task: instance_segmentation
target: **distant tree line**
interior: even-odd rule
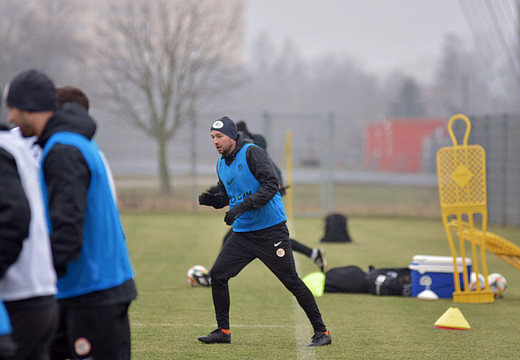
[[[189,124],[197,112],[214,111],[224,108],[239,113],[261,113],[265,111],[311,113],[332,111],[352,120],[374,121],[388,117],[448,117],[457,112],[476,115],[519,111],[518,93],[496,80],[496,71],[504,71],[499,59],[483,61],[474,50],[453,34],[446,34],[443,50],[438,56],[432,83],[424,83],[410,75],[405,68],[386,74],[371,73],[353,59],[326,54],[320,59],[307,62],[288,40],[280,49],[265,34],[256,39],[250,64],[241,63],[244,29],[241,0],[229,5],[230,1],[134,0],[116,0],[108,2],[85,2],[77,0],[1,0],[0,5],[0,81],[3,85],[19,71],[33,66],[45,71],[59,84],[74,84],[84,88],[95,100],[93,106],[103,106],[111,116],[127,119],[128,126],[136,127],[158,144],[157,158],[162,192],[167,194],[171,192],[166,146],[175,136],[178,129]],[[85,24],[78,23],[78,15],[101,4],[108,7],[99,9],[93,29],[85,36]],[[229,12],[215,12],[225,3]],[[5,120],[5,108],[1,116]]]

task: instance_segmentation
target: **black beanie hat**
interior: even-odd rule
[[[218,120],[213,123],[211,128],[210,131],[215,130],[220,132],[226,135],[231,138],[231,139],[236,140],[238,136],[238,130],[234,122],[229,118],[225,116]]]
[[[21,110],[30,111],[55,111],[57,107],[56,92],[54,83],[43,73],[37,70],[31,69],[18,74],[6,87],[6,92],[5,96],[7,105]]]

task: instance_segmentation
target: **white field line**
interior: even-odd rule
[[[296,300],[293,296],[293,308],[295,323],[295,332],[296,348],[297,360],[316,360],[314,348],[310,348],[306,346],[310,340],[308,335],[309,331],[309,327],[312,331],[312,327],[305,313]],[[292,225],[292,221],[287,221],[289,232],[292,238],[297,238],[294,229]],[[295,265],[298,274],[300,274],[299,267],[298,257],[294,257]]]
[[[182,323],[184,324],[168,323],[151,323],[147,324],[139,323],[131,323],[131,326],[155,327],[205,327],[207,328],[216,327],[216,324],[190,324]],[[294,326],[281,325],[271,324],[230,324],[230,327],[236,327],[259,328],[287,328],[291,329],[296,327]]]
[[[312,332],[312,327],[308,319],[295,298],[293,296],[293,309],[295,321],[293,325],[263,324],[230,324],[230,328],[237,327],[260,328],[279,328],[294,329],[295,331],[296,346],[297,360],[315,360],[316,358],[314,348],[310,348],[306,346],[310,341],[309,330],[310,328]],[[148,324],[136,323],[131,323],[132,326],[165,327],[215,327],[215,324],[186,324],[164,323],[152,323]],[[298,272],[300,274],[298,267],[298,260],[295,256],[295,265]],[[290,223],[288,222],[290,233],[294,239],[294,233],[291,229]]]

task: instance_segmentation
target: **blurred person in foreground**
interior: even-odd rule
[[[74,103],[80,105],[88,114],[90,107],[90,103],[89,99],[85,93],[79,88],[72,86],[67,85],[65,86],[56,87],[57,103],[58,108],[62,108],[66,103]],[[112,172],[107,160],[103,152],[99,149],[99,153],[104,163],[104,164],[114,200],[117,204],[117,197],[115,185]]]
[[[54,266],[58,276],[58,292],[57,296],[66,327],[67,343],[60,347],[53,343],[51,350],[53,359],[81,358],[106,359],[131,359],[131,347],[128,311],[131,301],[137,297],[132,268],[121,223],[105,166],[96,143],[92,139],[97,125],[81,105],[67,102],[58,110],[55,85],[42,71],[28,70],[19,74],[11,81],[6,99],[9,110],[8,121],[19,127],[23,137],[36,136],[38,145],[43,149],[40,165],[40,178],[46,213],[50,229]],[[30,111],[26,105],[35,102],[47,102],[50,108],[42,111]]]
[[[319,346],[331,344],[331,337],[324,324],[313,295],[298,276],[295,267],[286,221],[286,217],[279,189],[277,177],[271,160],[264,150],[255,145],[240,132],[233,121],[226,116],[212,123],[210,133],[217,151],[221,156],[217,163],[218,184],[220,191],[213,193],[202,193],[199,198],[199,204],[220,208],[230,205],[224,219],[225,223],[233,226],[233,232],[223,246],[210,272],[212,293],[218,328],[206,336],[199,336],[198,341],[205,343],[231,343],[231,335],[229,323],[229,315],[230,301],[228,283],[229,279],[237,275],[244,267],[257,258],[264,263],[296,298],[313,326],[314,334],[308,346]]]
[[[58,305],[55,298],[56,290],[56,275],[53,264],[50,241],[36,164],[27,145],[18,133],[5,129],[0,131],[0,296],[5,304],[12,326],[12,338],[16,344],[16,353],[8,359],[49,360],[49,347],[58,322]],[[47,109],[47,104],[36,101],[25,106],[30,111],[38,111]]]
[[[17,346],[16,345],[12,338],[12,328],[10,320],[9,315],[2,300],[0,298],[0,360],[6,360],[11,358],[15,355]],[[0,131],[9,129],[8,127],[0,123]]]
[[[17,347],[15,343],[12,338],[12,327],[10,321],[9,315],[2,301],[0,299],[0,360],[7,360],[12,359],[16,352]]]

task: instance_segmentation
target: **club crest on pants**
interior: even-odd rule
[[[281,258],[282,257],[286,256],[285,255],[285,250],[282,248],[278,248],[276,251],[276,255]]]
[[[74,349],[77,355],[80,356],[84,356],[89,354],[91,350],[92,347],[90,342],[85,338],[83,337],[79,337],[74,343]]]

